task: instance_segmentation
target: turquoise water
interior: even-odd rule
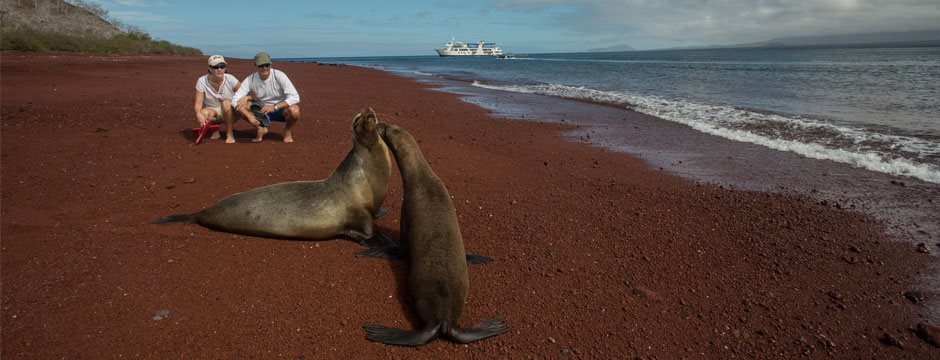
[[[432,56],[298,59],[373,67],[414,77],[439,77],[497,91],[531,93],[611,104],[687,125],[701,132],[815,158],[847,163],[874,171],[913,177],[940,184],[940,47],[918,48],[776,49],[742,49],[543,54],[521,55],[516,59],[504,60],[486,57],[442,57]]]

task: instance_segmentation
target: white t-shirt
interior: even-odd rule
[[[203,106],[210,108],[221,108],[223,100],[228,100],[232,99],[235,93],[235,86],[237,85],[238,81],[235,76],[228,74],[224,74],[224,82],[218,89],[214,89],[208,78],[210,74],[206,74],[198,79],[195,88],[204,94]]]
[[[300,102],[299,94],[285,73],[271,68],[271,74],[267,80],[261,80],[260,76],[257,72],[253,73],[244,79],[241,87],[232,98],[232,107],[237,106],[237,102],[243,97],[251,93],[254,100],[259,101],[265,104],[274,105],[282,101],[286,101],[290,105],[296,104]]]

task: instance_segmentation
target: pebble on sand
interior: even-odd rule
[[[156,312],[152,318],[154,320],[161,320],[169,315],[170,311],[165,309],[161,309]]]

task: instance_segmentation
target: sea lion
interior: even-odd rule
[[[377,235],[383,244],[393,244],[389,238],[374,228],[373,219],[384,214],[387,209],[380,209],[388,190],[388,183],[391,172],[391,160],[388,148],[378,133],[378,121],[372,108],[366,108],[354,117],[351,128],[353,145],[347,156],[328,178],[316,181],[299,181],[279,183],[232,195],[197,213],[167,216],[152,223],[191,222],[213,229],[227,232],[277,238],[322,240],[344,235],[364,244]]]
[[[396,158],[403,182],[403,200],[400,225],[401,237],[400,249],[406,249],[410,262],[408,288],[416,314],[425,328],[412,332],[371,324],[364,324],[367,340],[395,345],[416,346],[424,344],[441,335],[446,336],[457,343],[468,343],[506,332],[510,330],[501,317],[497,317],[484,321],[481,327],[468,329],[459,329],[458,324],[463,312],[469,284],[466,256],[454,206],[445,186],[429,166],[415,140],[409,133],[400,127],[381,123],[380,131],[388,146]]]

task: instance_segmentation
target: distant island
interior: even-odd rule
[[[711,49],[762,48],[814,47],[818,48],[835,47],[911,47],[940,46],[940,30],[890,32],[855,34],[807,36],[774,38],[770,40],[738,44],[710,45],[666,48],[649,50],[686,50]],[[637,51],[637,49],[625,44],[587,50],[583,52],[614,52]]]
[[[876,33],[833,35],[789,37],[770,39],[772,40],[739,44],[695,46],[660,49],[657,50],[680,50],[734,48],[754,48],[758,47],[766,48],[801,47],[868,46],[940,46],[940,30],[930,30],[926,31],[888,32]]]
[[[625,44],[620,44],[622,45],[618,45],[602,48],[595,48],[584,51],[586,52],[615,52],[632,51],[636,51],[636,49],[630,46]]]

